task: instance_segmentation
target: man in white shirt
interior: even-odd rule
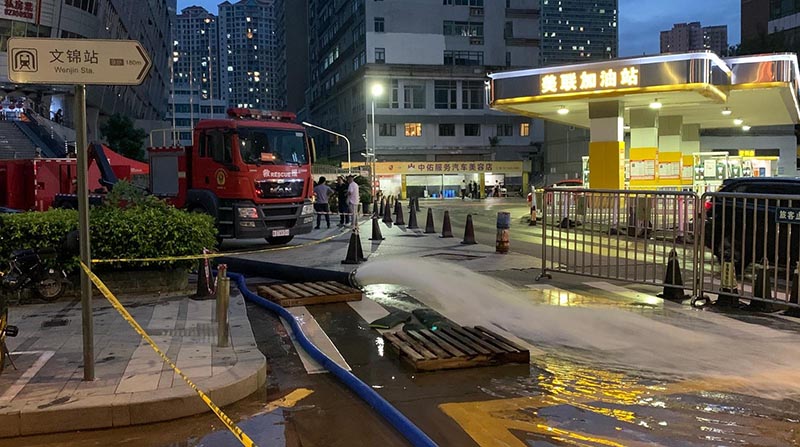
[[[347,175],[348,189],[348,196],[347,198],[350,210],[352,214],[352,220],[353,228],[356,229],[358,228],[359,200],[359,188],[358,184],[354,181],[354,177],[351,175]]]

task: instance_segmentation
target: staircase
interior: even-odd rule
[[[29,137],[24,134],[14,121],[0,121],[0,159],[31,159],[36,157],[36,147]]]

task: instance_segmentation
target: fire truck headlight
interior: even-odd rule
[[[302,211],[302,213],[303,215],[312,214],[314,213],[314,209],[313,205],[309,205],[304,205]]]
[[[256,219],[258,218],[258,213],[256,208],[252,207],[245,207],[243,208],[239,208],[238,210],[239,218]]]

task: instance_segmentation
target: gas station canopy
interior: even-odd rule
[[[598,62],[505,72],[490,74],[490,103],[494,109],[580,127],[589,128],[589,102],[619,100],[624,104],[625,122],[629,122],[629,109],[659,107],[661,115],[682,115],[684,124],[699,124],[701,128],[731,128],[743,125],[754,126],[789,125],[799,123],[798,94],[800,90],[800,72],[796,54],[775,54],[722,58],[711,52],[699,52],[618,59]]]

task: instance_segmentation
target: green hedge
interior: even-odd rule
[[[216,247],[216,230],[213,219],[208,215],[186,212],[159,202],[132,203],[124,207],[108,205],[92,208],[90,215],[90,222],[92,241],[92,257],[96,259],[149,258],[200,254],[204,248],[212,249]],[[65,235],[77,228],[77,212],[73,210],[49,210],[51,211],[0,215],[0,259],[6,260],[11,251],[24,248],[60,247]],[[117,268],[143,267],[156,265],[189,266],[195,262],[118,263],[110,266]],[[77,268],[77,260],[73,260],[67,268],[71,270]]]

